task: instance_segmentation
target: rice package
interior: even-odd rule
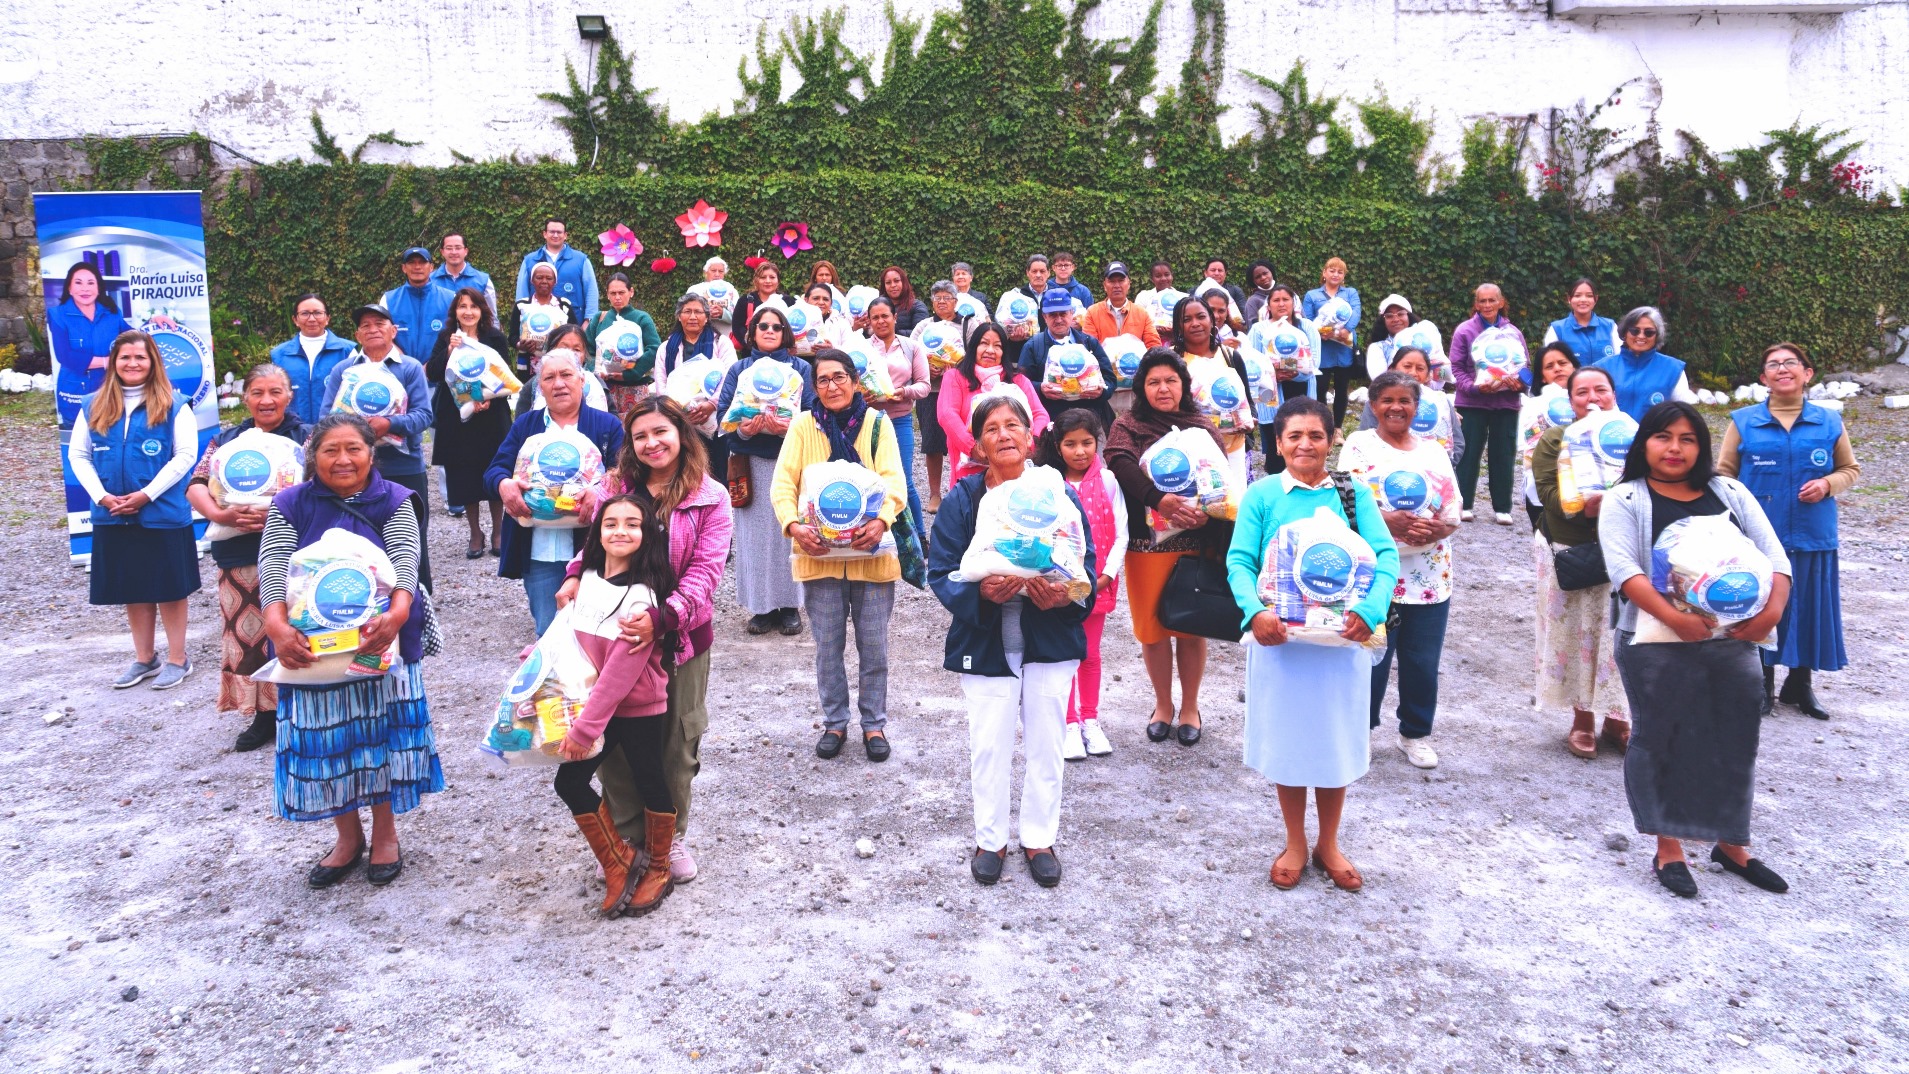
[[[735,358],[719,359],[712,356],[698,356],[682,363],[668,375],[664,388],[664,392],[687,410],[705,404],[714,404],[719,396],[722,384],[729,367],[735,364]],[[699,429],[704,435],[713,435],[716,427],[716,415],[712,415]]]
[[[973,537],[958,567],[961,579],[974,583],[991,576],[1040,577],[1065,586],[1070,600],[1081,601],[1091,594],[1095,580],[1086,559],[1085,522],[1068,494],[1066,484],[1058,469],[1030,465],[1019,478],[1003,482],[985,493],[978,508]]]
[[[1432,387],[1421,387],[1419,402],[1411,424],[1411,431],[1417,436],[1434,440],[1449,452],[1454,438],[1455,418],[1450,399],[1446,394]]]
[[[521,496],[532,513],[528,525],[555,528],[580,528],[584,523],[578,516],[579,503],[584,494],[600,482],[605,468],[599,450],[589,439],[573,428],[553,428],[527,438],[518,454],[513,476],[525,485]]]
[[[621,384],[634,373],[637,363],[645,354],[641,330],[635,323],[618,317],[599,333],[596,340],[595,373],[610,383]]]
[[[1187,293],[1171,288],[1163,290],[1148,290],[1135,297],[1135,301],[1151,318],[1158,329],[1166,330],[1172,327],[1174,309],[1180,301],[1188,297]]]
[[[1310,333],[1284,319],[1276,321],[1261,321],[1252,326],[1247,335],[1245,345],[1266,355],[1275,372],[1286,372],[1299,377],[1309,377],[1317,373],[1317,356],[1314,352]]]
[[[1345,646],[1354,644],[1339,636],[1346,624],[1345,615],[1369,594],[1376,579],[1376,555],[1370,545],[1333,510],[1322,506],[1312,516],[1282,525],[1266,547],[1257,591],[1262,602],[1286,623],[1289,640],[1311,644]],[[1384,623],[1369,624],[1373,633],[1363,647],[1379,653],[1385,648]]]
[[[1105,392],[1107,387],[1097,358],[1084,344],[1068,342],[1050,347],[1046,353],[1043,374],[1043,386],[1057,389],[1062,399],[1073,400],[1079,399],[1089,392]]]
[[[1582,513],[1585,494],[1605,491],[1619,480],[1638,427],[1636,422],[1620,410],[1592,412],[1567,426],[1563,436],[1558,469],[1559,493],[1562,507],[1568,516]]]
[[[1474,381],[1481,386],[1490,386],[1520,381],[1520,373],[1528,367],[1528,357],[1524,343],[1516,331],[1507,325],[1498,325],[1484,329],[1472,342],[1470,352],[1474,365]]]
[[[1032,329],[1037,326],[1039,317],[1039,305],[1037,300],[1016,290],[1005,293],[999,301],[995,319],[1004,327],[1024,327]]]
[[[1217,359],[1206,359],[1193,362],[1190,369],[1193,400],[1197,409],[1213,421],[1216,428],[1224,434],[1244,432],[1255,427],[1253,401],[1238,373],[1227,364]]]
[[[1343,328],[1349,331],[1356,329],[1356,318],[1349,303],[1342,297],[1334,296],[1321,305],[1311,318],[1321,327]]]
[[[1546,384],[1537,396],[1526,396],[1522,401],[1518,429],[1518,441],[1521,458],[1528,463],[1540,439],[1550,428],[1571,425],[1577,418],[1564,388],[1555,384]]]
[[[1115,370],[1117,388],[1130,389],[1134,387],[1133,380],[1138,370],[1138,366],[1146,351],[1146,343],[1137,337],[1124,333],[1118,333],[1101,342],[1103,348]]]
[[[703,298],[710,309],[710,316],[713,321],[729,322],[741,296],[736,287],[724,280],[703,281],[689,288],[688,293]]]
[[[377,417],[389,418],[402,415],[408,411],[408,397],[403,386],[383,363],[365,361],[346,367],[341,375],[339,388],[331,412],[355,414],[366,419]],[[388,435],[380,439],[379,444],[403,448],[405,438],[395,435]]]
[[[790,421],[801,408],[803,389],[802,375],[790,364],[767,358],[759,358],[740,373],[730,405],[722,417],[720,428],[723,433],[737,433],[742,421],[767,414]]]
[[[879,474],[859,463],[837,460],[811,464],[803,470],[798,497],[798,508],[804,523],[816,529],[823,544],[828,546],[827,558],[859,558],[895,554],[896,548],[892,535],[885,533],[880,544],[870,552],[850,548],[859,528],[878,518],[887,494],[887,486]]]
[[[1722,637],[1729,628],[1762,612],[1772,589],[1772,563],[1739,528],[1724,515],[1681,518],[1667,526],[1652,547],[1650,577],[1653,588],[1666,595],[1677,609],[1697,613],[1713,625],[1713,636]],[[1639,615],[1636,643],[1680,641],[1666,624],[1646,615]],[[1774,645],[1774,633],[1763,643]]]
[[[513,398],[522,388],[522,383],[516,376],[509,363],[495,350],[480,343],[467,341],[450,351],[446,363],[446,382],[453,399],[457,403],[461,420],[468,421],[475,412],[476,404],[490,400]]]
[[[347,529],[333,527],[290,556],[285,580],[289,624],[305,636],[318,662],[306,669],[289,669],[274,658],[252,676],[257,681],[311,685],[334,683],[384,675],[396,660],[396,640],[381,654],[359,654],[360,629],[390,608],[390,597],[396,586],[396,572],[384,550],[364,536]]]
[[[1229,520],[1235,518],[1240,498],[1243,493],[1221,448],[1205,430],[1196,428],[1173,429],[1159,438],[1141,457],[1139,465],[1161,492],[1197,501],[1209,516]],[[1149,511],[1149,520],[1159,540],[1180,532],[1160,513]]]
[[[966,354],[959,325],[936,321],[927,323],[922,329],[918,341],[926,351],[931,373],[941,373],[959,364]]]
[[[214,451],[209,464],[209,490],[216,503],[225,508],[268,506],[278,492],[303,481],[304,450],[290,438],[255,428],[248,428]],[[223,540],[241,535],[235,527],[209,523],[206,532],[207,540]]]
[[[879,294],[874,287],[863,285],[849,287],[844,297],[845,308],[851,318],[860,318],[866,315],[869,305]]]
[[[986,306],[971,294],[962,293],[957,295],[955,309],[956,317],[964,321],[974,318],[988,319],[988,311]]]
[[[562,764],[561,747],[574,721],[581,716],[597,674],[576,640],[571,607],[565,607],[556,617],[507,683],[478,751],[506,767]],[[588,756],[600,754],[603,742],[600,736]]]

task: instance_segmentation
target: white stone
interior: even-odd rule
[[[855,851],[858,857],[864,859],[872,858],[875,853],[875,845],[871,839],[864,837],[856,840],[855,845]]]

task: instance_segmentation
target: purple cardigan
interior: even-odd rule
[[[1475,313],[1454,329],[1447,350],[1457,389],[1455,406],[1496,410],[1519,410],[1525,393],[1520,391],[1480,392],[1474,389],[1476,367],[1470,354],[1472,342],[1489,326]],[[1509,327],[1517,333],[1521,345],[1526,345],[1521,331],[1501,314],[1495,325]]]
[[[708,650],[713,642],[713,606],[715,594],[722,582],[733,529],[732,509],[727,488],[707,474],[700,488],[672,511],[667,527],[670,543],[669,561],[675,576],[675,589],[664,603],[662,627],[680,632],[676,662],[679,666]],[[625,493],[616,470],[610,470],[603,479],[603,499]],[[571,578],[581,574],[581,555],[571,561],[566,572]]]
[[[339,496],[316,481],[309,481],[287,488],[276,495],[272,504],[297,532],[299,549],[310,545],[331,528],[341,528],[365,538],[381,549],[385,548],[382,528],[397,510],[409,510],[413,491],[386,478],[374,469],[365,491],[353,506],[375,525],[368,526],[344,507]],[[400,659],[407,664],[421,660],[423,655],[422,637],[424,618],[422,597],[414,590],[408,617],[399,634]]]

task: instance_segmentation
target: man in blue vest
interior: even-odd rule
[[[554,218],[547,220],[544,230],[545,245],[526,254],[521,263],[516,283],[515,297],[518,302],[529,298],[531,293],[530,272],[537,264],[547,262],[552,264],[558,276],[553,293],[569,301],[580,323],[588,323],[599,311],[598,285],[592,266],[584,254],[566,245],[567,229],[563,221]]]
[[[454,292],[432,282],[433,268],[429,251],[423,247],[410,247],[400,258],[407,283],[385,293],[382,301],[396,330],[395,342],[399,350],[422,363],[428,359],[440,332],[449,321]]]
[[[459,289],[472,288],[485,295],[486,301],[494,316],[497,309],[497,297],[495,288],[490,275],[468,264],[468,248],[462,234],[453,233],[445,236],[440,244],[443,262],[430,276],[431,281],[455,294]]]

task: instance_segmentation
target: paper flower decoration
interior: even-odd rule
[[[778,248],[786,260],[792,258],[798,252],[812,249],[813,245],[808,232],[808,225],[804,222],[783,222],[776,227],[771,243]]]
[[[744,259],[744,266],[752,271],[758,266],[767,262],[767,258],[758,253],[750,256]]]
[[[721,230],[728,216],[726,212],[714,209],[703,198],[675,220],[681,231],[686,247],[720,246],[721,242]]]
[[[677,261],[669,257],[661,257],[652,261],[650,267],[652,271],[660,274],[672,271],[677,265]]]
[[[606,266],[624,266],[633,265],[636,259],[643,251],[643,245],[637,237],[625,224],[619,223],[609,230],[599,234],[602,260]]]

